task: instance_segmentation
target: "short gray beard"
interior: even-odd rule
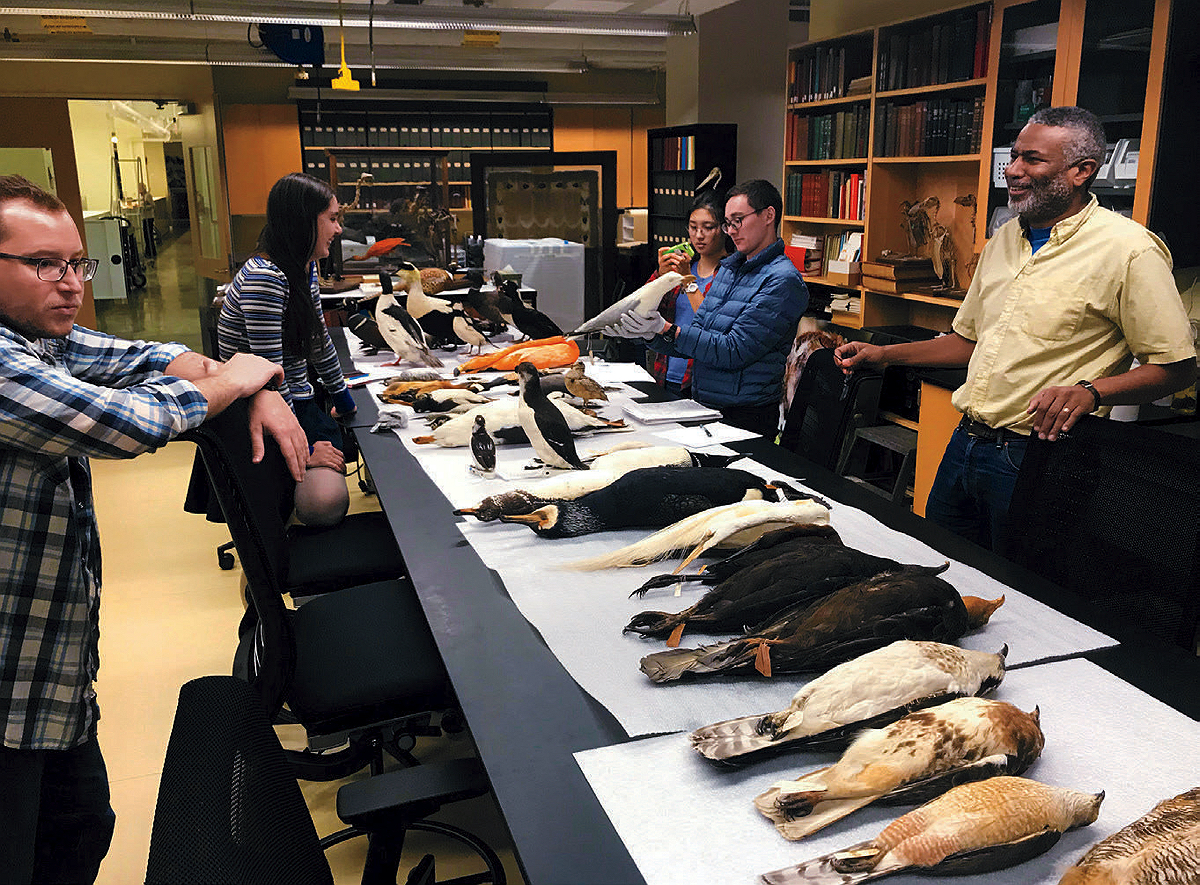
[[[1070,207],[1074,192],[1064,175],[1043,184],[1033,183],[1029,195],[1019,201],[1010,197],[1008,203],[1009,208],[1024,220],[1027,224],[1055,218],[1061,215]]]

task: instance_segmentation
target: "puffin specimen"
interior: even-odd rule
[[[587,470],[588,466],[581,461],[575,449],[573,437],[564,417],[541,389],[538,371],[532,363],[522,362],[516,366],[520,387],[518,403],[518,420],[536,454],[546,465],[567,469]]]
[[[506,322],[527,337],[534,340],[563,335],[562,329],[544,313],[525,304],[519,292],[519,287],[515,281],[496,279],[495,284],[499,295],[497,305]]]
[[[519,423],[518,413],[519,403],[517,399],[506,397],[479,405],[464,413],[451,417],[440,415],[434,417],[445,420],[434,427],[432,435],[414,437],[413,442],[419,444],[435,444],[445,447],[468,446],[476,414],[483,413],[493,436],[506,441],[525,441],[525,435]],[[549,400],[563,415],[572,431],[608,429],[624,429],[623,421],[609,421],[593,417],[557,399]]]
[[[475,416],[470,446],[474,464],[482,475],[489,476],[494,475],[496,464],[496,451],[494,441],[488,433],[484,416],[480,414]]]
[[[763,874],[760,879],[768,885],[854,885],[901,871],[932,868],[937,875],[955,875],[1003,869],[1044,853],[1069,829],[1090,824],[1096,820],[1104,794],[1089,794],[1051,786],[1020,777],[1002,776],[960,785],[893,821],[872,839],[800,864]]]
[[[698,602],[676,614],[651,610],[636,615],[624,629],[645,636],[669,636],[668,647],[677,646],[686,625],[707,633],[739,632],[744,625],[762,623],[781,611],[818,598],[847,585],[870,578],[885,571],[900,568],[900,564],[890,559],[874,556],[843,545],[833,528],[825,525],[797,526],[784,543],[768,546],[762,555],[745,554],[735,562],[745,563],[717,583]],[[635,594],[645,593],[644,584]]]
[[[695,282],[695,276],[669,272],[654,279],[622,298],[582,324],[571,333],[572,337],[599,331],[618,322],[626,312],[635,311],[644,316],[656,309],[664,296],[678,286],[684,287]]]
[[[606,554],[565,564],[563,568],[586,571],[608,568],[641,566],[664,559],[677,551],[688,551],[679,569],[709,549],[738,548],[774,529],[793,524],[824,524],[828,522],[829,508],[810,499],[779,502],[753,500],[711,508],[686,518],[639,541]]]
[[[550,501],[526,514],[501,515],[500,521],[526,524],[542,538],[574,537],[590,533],[640,527],[649,528],[662,527],[709,508],[752,498],[767,498],[775,489],[763,479],[745,471],[727,468],[649,467],[630,471],[605,487],[572,500]]]
[[[1192,885],[1200,880],[1200,788],[1193,788],[1172,798],[1162,801],[1142,817],[1092,846],[1077,863],[1067,870],[1058,885]]]
[[[578,362],[563,374],[563,380],[566,392],[582,400],[586,405],[595,400],[607,401],[608,397],[602,386],[593,379],[586,376],[582,362]]]
[[[901,638],[949,642],[986,623],[992,612],[1003,603],[1003,597],[993,601],[960,596],[951,585],[936,576],[949,565],[935,567],[905,566],[838,589],[814,601],[804,603],[780,613],[736,640],[694,649],[670,649],[643,657],[640,669],[655,683],[671,682],[685,677],[706,677],[754,670],[769,678],[775,671],[782,673],[820,671]]]
[[[996,654],[970,650],[932,641],[900,640],[837,665],[801,688],[784,710],[723,721],[694,730],[690,736],[694,748],[708,760],[736,765],[782,751],[838,748],[860,729],[885,725],[912,711],[956,698],[988,693],[1004,679],[1006,647]]]
[[[760,813],[774,822],[780,834],[793,842],[815,832],[877,800],[885,804],[918,804],[958,784],[1004,774],[1022,774],[1040,754],[1045,744],[1037,709],[1029,714],[1006,702],[967,696],[911,713],[884,727],[863,731],[832,766],[816,770],[797,779],[778,782],[753,800]]]
[[[390,364],[395,365],[404,359],[428,367],[439,367],[443,365],[440,359],[432,354],[426,342],[423,329],[407,310],[399,304],[391,287],[386,284],[376,303],[375,319],[379,332],[397,358]]]

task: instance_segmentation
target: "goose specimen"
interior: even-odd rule
[[[443,364],[439,358],[432,354],[426,342],[423,329],[405,308],[400,305],[390,287],[386,286],[376,302],[375,319],[379,332],[397,358],[389,365],[394,365],[404,360],[428,367],[441,367]]]
[[[961,596],[951,585],[936,576],[949,564],[936,567],[905,566],[844,587],[810,603],[798,605],[779,614],[739,639],[695,649],[671,649],[643,657],[640,669],[655,683],[671,682],[685,677],[707,677],[755,670],[768,678],[774,673],[820,671],[901,638],[949,642],[986,623],[992,612],[1003,603],[1003,597],[993,601]]]
[[[1095,822],[1104,793],[1089,794],[1051,786],[1020,777],[1001,776],[958,786],[893,821],[872,839],[800,864],[763,874],[760,879],[769,885],[854,885],[905,870],[933,869],[940,876],[1001,870],[1046,852],[1067,830]]]
[[[1067,870],[1058,885],[1192,885],[1200,880],[1200,788],[1193,788],[1172,798],[1162,801],[1142,817],[1092,846],[1077,863]]]
[[[561,538],[628,528],[660,528],[709,508],[748,499],[762,499],[773,495],[774,487],[759,477],[745,471],[727,468],[651,467],[630,471],[603,488],[571,500],[550,501],[526,514],[501,515],[500,521],[525,524],[542,538]]]
[[[530,339],[539,339],[563,335],[562,329],[550,318],[540,311],[525,304],[520,294],[519,287],[515,281],[496,279],[495,284],[498,294],[497,305],[506,322]]]
[[[520,388],[518,403],[518,420],[537,456],[547,465],[565,469],[588,470],[588,466],[581,461],[575,449],[572,433],[564,417],[541,389],[539,372],[531,362],[521,362],[516,367]]]
[[[696,281],[693,275],[683,275],[676,272],[669,272],[650,281],[603,310],[599,314],[583,323],[571,333],[571,337],[599,331],[618,322],[626,312],[635,311],[644,316],[656,309],[664,296],[673,289],[679,286],[686,287]]]
[[[621,567],[636,567],[659,561],[678,551],[689,551],[680,567],[709,549],[738,548],[774,529],[791,524],[827,524],[829,517],[829,508],[812,500],[786,502],[746,501],[709,509],[682,520],[634,543],[607,554],[565,564],[563,568],[582,571]]]
[[[781,611],[821,597],[842,587],[900,567],[899,563],[845,546],[832,528],[824,525],[800,526],[782,543],[765,548],[763,555],[741,557],[744,565],[717,583],[693,605],[676,614],[658,611],[646,611],[635,616],[623,630],[647,636],[669,636],[668,646],[676,647],[686,626],[707,633],[740,632],[744,625],[762,623]]]
[[[483,414],[493,436],[510,441],[514,441],[524,436],[519,424],[517,399],[507,397],[478,405],[466,412],[447,419],[434,428],[432,434],[413,438],[416,444],[436,444],[443,447],[468,446],[476,414]],[[551,403],[562,413],[572,431],[608,429],[624,429],[623,421],[609,421],[592,417],[560,400],[552,399]]]
[[[1004,774],[1021,775],[1040,754],[1045,744],[1037,709],[1028,714],[1006,702],[967,696],[908,714],[887,726],[862,732],[832,766],[816,770],[799,778],[776,783],[753,800],[756,807],[787,840],[797,841],[876,801],[892,804],[918,804],[959,784]]]
[[[997,654],[957,648],[952,645],[929,641],[900,640],[837,665],[801,688],[784,710],[723,721],[694,730],[690,736],[694,748],[708,760],[729,764],[747,763],[763,756],[793,749],[824,749],[841,747],[861,728],[883,726],[914,710],[957,698],[988,693],[1003,680],[1007,645]]]

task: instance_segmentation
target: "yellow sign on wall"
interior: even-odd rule
[[[93,33],[87,23],[85,18],[72,16],[41,16],[41,24],[44,30],[52,34],[89,34]]]

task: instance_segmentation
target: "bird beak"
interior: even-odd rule
[[[523,524],[535,529],[548,529],[556,522],[557,508],[546,506],[525,514],[506,514],[499,517],[502,522]]]

